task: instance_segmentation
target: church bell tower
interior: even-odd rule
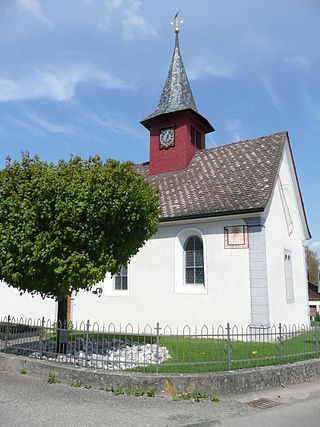
[[[179,42],[179,29],[178,12],[175,17],[175,45],[172,60],[158,106],[154,112],[140,123],[150,131],[150,154],[149,171],[150,175],[162,173],[176,170],[185,169],[198,149],[205,149],[205,134],[214,131],[212,125],[202,116],[198,113],[191,89],[183,63],[180,51]]]

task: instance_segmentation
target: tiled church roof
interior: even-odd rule
[[[160,204],[162,211],[161,221],[182,218],[204,216],[214,216],[239,213],[263,211],[269,199],[274,185],[284,145],[288,138],[287,132],[281,132],[272,135],[238,142],[204,150],[197,151],[187,168],[183,170],[172,171],[156,175],[149,175],[149,164],[143,164],[135,165],[135,170],[143,174],[146,180],[153,184],[158,184],[160,191]]]

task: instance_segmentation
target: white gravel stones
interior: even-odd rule
[[[171,357],[166,347],[159,347],[157,352],[157,344],[146,344],[144,345],[138,345],[128,346],[110,351],[106,354],[99,354],[95,353],[89,354],[86,362],[85,352],[80,351],[74,355],[67,354],[65,355],[60,354],[54,357],[43,355],[42,359],[64,363],[72,364],[78,366],[96,368],[110,370],[119,370],[132,369],[141,366],[148,366],[163,362],[169,360]],[[30,355],[30,357],[37,358],[41,358],[39,351]]]

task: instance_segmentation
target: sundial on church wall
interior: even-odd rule
[[[248,248],[248,238],[247,227],[244,225],[237,225],[233,226],[228,226],[224,227],[224,245],[225,249],[241,249]]]

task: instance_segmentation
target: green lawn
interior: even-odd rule
[[[172,357],[158,366],[158,372],[192,373],[231,370],[288,363],[296,361],[319,357],[319,347],[320,327],[317,332],[318,340],[316,338],[316,328],[312,326],[310,330],[290,332],[290,335],[287,330],[282,331],[282,342],[263,339],[262,335],[253,335],[248,337],[248,341],[245,341],[245,335],[238,334],[235,339],[228,342],[225,335],[220,338],[205,335],[191,336],[164,335],[159,338],[160,347],[166,347]],[[121,340],[131,344],[139,342],[140,345],[149,344],[156,344],[156,337],[152,335],[137,335],[112,332],[104,333],[98,332],[89,332],[88,337],[90,341],[102,344],[102,340],[108,341]],[[86,331],[78,332],[71,329],[69,335],[69,342],[86,341]],[[148,365],[131,369],[139,372],[156,372],[156,365]],[[56,333],[52,330],[45,330],[44,340],[56,341]],[[39,343],[35,342],[29,345],[36,350]]]
[[[169,351],[171,359],[159,365],[159,372],[175,372],[180,373],[184,372],[189,373],[231,370],[288,363],[296,361],[319,357],[319,336],[318,339],[318,347],[315,338],[314,331],[308,331],[302,333],[296,334],[293,338],[283,339],[280,352],[280,342],[246,342],[238,340],[230,342],[230,358],[228,350],[228,341],[223,339],[217,339],[196,337],[197,339],[190,337],[160,337],[160,346],[165,346]],[[133,370],[140,371],[155,372],[157,368],[153,365],[145,368],[141,367]]]

